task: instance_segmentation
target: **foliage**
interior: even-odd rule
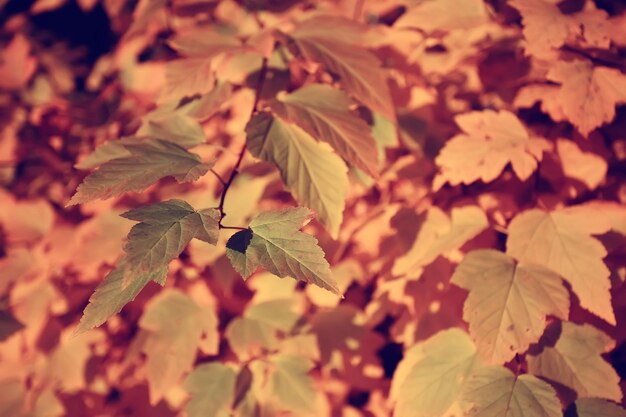
[[[0,307],[0,415],[39,417],[84,416],[233,416],[558,417],[624,417],[622,378],[625,371],[626,167],[626,6],[618,0],[328,0],[316,1],[218,0],[0,0]]]

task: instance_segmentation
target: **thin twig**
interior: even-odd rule
[[[226,184],[225,180],[221,177],[219,173],[218,173],[213,169],[211,167],[210,171],[220,182],[224,187]]]
[[[220,218],[218,225],[220,229],[231,228],[233,227],[226,227],[222,225],[222,221],[226,215],[224,208],[225,200],[227,193],[239,171],[238,171],[241,164],[247,148],[245,142],[238,156],[238,158],[234,166],[228,179],[225,181],[218,207],[220,214]],[[261,98],[261,93],[266,76],[268,67],[268,62],[267,58],[263,58],[262,64],[259,75],[255,91],[255,97],[250,116],[250,119],[256,113],[259,102]]]

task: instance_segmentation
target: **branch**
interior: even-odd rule
[[[223,225],[222,221],[226,215],[224,211],[224,207],[226,195],[239,171],[238,171],[241,164],[247,148],[245,141],[244,144],[238,156],[238,158],[234,166],[228,179],[224,183],[224,187],[222,191],[218,208],[220,214],[220,218],[218,225],[220,229],[231,228]],[[256,113],[259,102],[261,98],[261,93],[266,76],[268,67],[268,59],[263,57],[262,65],[260,70],[255,92],[255,97],[250,116],[250,119]]]

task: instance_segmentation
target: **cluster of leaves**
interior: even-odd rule
[[[0,71],[0,180],[7,191],[0,192],[0,414],[33,417],[74,415],[303,416],[488,417],[625,416],[621,380],[624,371],[626,250],[625,113],[626,93],[626,6],[615,0],[365,0],[283,1],[248,0],[34,1],[27,4],[0,0],[0,12],[4,9]],[[105,20],[111,42],[97,51],[84,39],[90,19]],[[87,20],[74,38],[62,39],[67,15]]]

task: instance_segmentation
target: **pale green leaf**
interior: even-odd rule
[[[352,102],[342,91],[326,85],[318,84],[311,84],[300,88],[289,94],[278,97],[279,101],[273,105],[274,110],[287,119],[299,126],[316,139],[329,143],[339,155],[352,165],[364,171],[374,177],[378,175],[378,164],[376,143],[367,124],[350,110]]]
[[[594,398],[581,398],[575,401],[576,417],[626,417],[626,410],[617,404],[602,399]]]
[[[338,287],[332,278],[328,262],[324,258],[324,253],[313,236],[300,232],[299,229],[312,217],[312,213],[306,208],[289,208],[261,213],[250,222],[249,229],[238,232],[231,237],[227,244],[227,254],[234,268],[246,279],[260,266],[280,277],[290,277],[320,286],[339,295]]]
[[[393,377],[390,396],[396,403],[394,417],[438,417],[442,415],[457,402],[470,374],[480,366],[475,347],[468,335],[460,329],[453,328],[439,332],[427,340],[416,345],[407,351]]]
[[[330,72],[338,77],[341,84],[348,93],[362,102],[373,110],[379,112],[389,119],[395,120],[395,114],[385,74],[377,57],[366,49],[354,42],[358,37],[351,37],[349,33],[343,30],[346,25],[336,24],[338,19],[326,19],[326,17],[316,17],[303,22],[290,34],[300,52],[306,59],[321,63]]]
[[[283,354],[279,354],[270,358],[270,361],[273,366],[268,382],[268,388],[273,394],[283,408],[292,412],[310,412],[315,410],[315,402],[316,392],[313,383],[313,381],[308,372],[312,367],[312,363],[307,359],[302,357]]]
[[[211,165],[202,162],[198,156],[173,143],[160,140],[150,140],[137,143],[125,143],[124,147],[131,155],[114,159],[105,163],[83,180],[68,205],[80,204],[96,199],[107,199],[128,192],[140,192],[160,179],[171,175],[179,182],[186,182],[196,180],[207,172]]]
[[[469,324],[470,334],[476,343],[478,352],[487,363],[502,364],[512,359],[516,354],[525,352],[530,344],[538,341],[546,326],[546,315],[553,315],[566,320],[569,312],[569,295],[559,276],[542,267],[529,264],[518,264],[506,254],[493,250],[476,250],[467,254],[454,272],[451,282],[469,291],[469,295],[465,303],[463,317]]]
[[[608,254],[602,243],[590,235],[607,232],[610,227],[602,217],[598,218],[592,210],[586,211],[584,205],[550,212],[539,209],[528,210],[518,215],[513,219],[508,228],[507,253],[522,262],[534,263],[545,267],[560,275],[571,284],[573,292],[578,296],[581,306],[610,323],[615,325],[615,317],[611,303],[609,271],[602,259]]]
[[[176,289],[168,289],[160,293],[147,305],[139,322],[139,327],[146,333],[143,345],[143,350],[147,357],[147,377],[149,384],[151,404],[156,404],[168,390],[177,384],[185,372],[190,371],[196,358],[196,352],[204,333],[215,339],[219,339],[217,316],[211,309],[198,306],[192,299],[181,291]]]
[[[129,267],[138,272],[151,271],[168,265],[170,261],[179,256],[191,239],[197,238],[213,245],[217,244],[219,229],[218,225],[219,213],[216,209],[208,209],[197,211],[185,201],[179,200],[170,200],[134,209],[122,214],[122,217],[140,222],[131,229],[124,249]]]
[[[529,371],[535,375],[549,379],[562,384],[576,391],[579,397],[595,397],[604,398],[621,402],[622,394],[619,384],[620,378],[610,364],[600,356],[614,347],[614,342],[609,336],[588,324],[580,325],[569,322],[563,322],[560,335],[554,346],[544,346],[542,351],[536,355],[528,355],[527,358]]]
[[[128,302],[132,301],[148,282],[154,281],[162,285],[167,275],[167,266],[155,271],[150,271],[137,275],[132,276],[132,280],[128,278],[127,263],[123,258],[114,270],[107,275],[103,282],[99,284],[95,291],[91,296],[88,304],[84,311],[76,332],[79,333],[100,325],[113,315],[118,313]],[[126,280],[128,285],[123,285]]]
[[[250,151],[254,156],[276,165],[280,171],[282,180],[295,197],[298,202],[316,211],[320,220],[326,227],[332,236],[336,237],[343,218],[343,213],[348,186],[347,169],[343,161],[328,148],[316,142],[303,130],[297,126],[265,113],[260,113],[252,118],[246,129],[247,133],[247,143]]]
[[[467,410],[467,416],[478,417],[559,417],[563,415],[560,402],[554,389],[547,383],[531,375],[523,375],[517,376],[508,369],[500,366],[493,366],[480,369],[469,377],[462,394],[463,407]]]
[[[211,362],[202,364],[195,368],[191,374],[186,378],[184,385],[185,389],[191,394],[191,399],[187,404],[185,409],[189,417],[231,417],[230,407],[234,400],[235,392],[236,372],[231,368],[218,362]]]

